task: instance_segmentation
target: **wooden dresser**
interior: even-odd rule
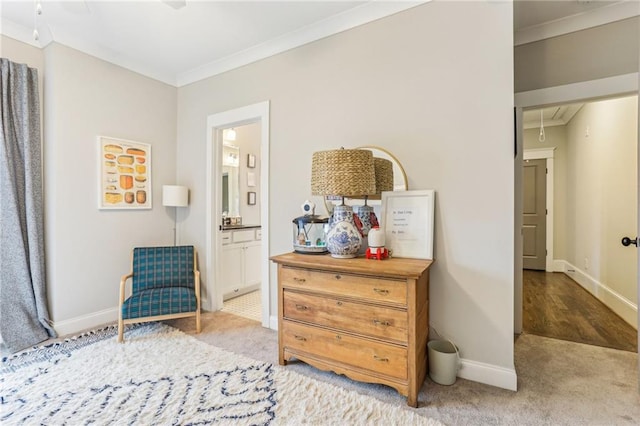
[[[355,380],[388,385],[407,397],[407,404],[417,408],[417,396],[427,373],[426,353],[428,333],[428,271],[433,261],[427,260],[393,258],[382,261],[362,258],[336,259],[328,255],[309,255],[288,253],[270,258],[278,265],[278,321],[279,363],[284,366],[290,359],[295,358],[321,369],[343,374]]]

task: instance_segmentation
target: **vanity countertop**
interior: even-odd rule
[[[223,225],[222,228],[223,231],[235,230],[252,229],[257,229],[261,228],[261,225]]]

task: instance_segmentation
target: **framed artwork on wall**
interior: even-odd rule
[[[254,154],[248,154],[247,157],[247,167],[250,168],[255,168],[256,164],[256,158]]]
[[[391,191],[382,193],[382,226],[385,232],[385,239],[387,248],[391,249],[394,257],[426,259],[433,259],[433,253],[435,190],[414,190],[412,191]]]
[[[247,186],[250,187],[255,187],[256,185],[256,176],[254,172],[247,172]]]
[[[98,209],[152,209],[151,162],[151,145],[144,143],[102,136],[98,136]]]

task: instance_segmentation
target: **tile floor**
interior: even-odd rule
[[[223,306],[222,311],[237,315],[242,317],[261,322],[261,290],[257,290],[225,301]]]

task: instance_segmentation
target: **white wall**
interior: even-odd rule
[[[593,80],[635,72],[639,71],[640,31],[640,16],[597,26],[586,29],[514,47],[515,88],[517,92],[564,85],[581,81]]]
[[[260,123],[253,123],[235,128],[237,134],[235,143],[240,149],[239,179],[240,201],[240,214],[245,225],[260,225],[261,220],[260,215],[260,210],[261,206],[260,201],[260,166],[261,158],[260,154],[261,128]],[[254,155],[256,159],[256,165],[254,169],[247,166],[247,157],[248,153]],[[256,192],[256,205],[248,205],[247,198],[247,192]],[[256,187],[248,187],[248,173],[253,173]]]
[[[163,207],[161,199],[162,185],[175,183],[176,92],[175,88],[55,43],[45,48],[45,125],[44,130],[45,200],[45,218],[48,292],[51,316],[57,330],[64,334],[116,319],[119,278],[130,270],[130,250],[137,245],[173,244],[173,211]],[[97,138],[98,134],[152,144],[152,163],[151,167],[153,208],[144,210],[98,210]]]
[[[458,344],[467,362],[459,375],[515,389],[513,354],[514,171],[513,164],[513,71],[512,6],[509,2],[432,2],[395,15],[178,89],[178,177],[192,188],[192,203],[179,231],[202,250],[205,246],[206,120],[208,115],[267,100],[271,101],[270,186],[270,255],[291,251],[291,219],[299,214],[299,205],[310,196],[310,169],[312,153],[317,150],[376,144],[394,153],[404,165],[412,189],[436,189],[435,262],[431,272],[430,310],[431,324]],[[271,313],[276,313],[276,280],[271,283]],[[204,271],[205,282],[211,274]]]
[[[567,249],[566,260],[594,280],[604,285],[633,304],[637,304],[637,276],[638,270],[635,249],[623,247],[619,242],[624,235],[633,238],[637,235],[637,96],[587,103],[567,126],[568,158]]]

